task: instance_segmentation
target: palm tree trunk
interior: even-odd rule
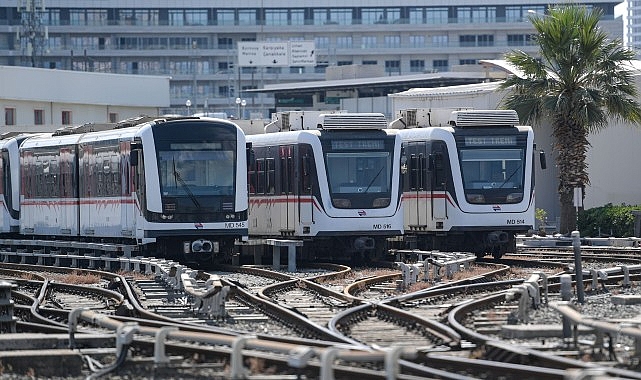
[[[589,182],[587,170],[586,156],[589,143],[587,139],[587,130],[572,119],[571,116],[566,115],[565,119],[561,120],[560,119],[555,120],[554,125],[555,148],[558,153],[556,159],[557,166],[559,170],[559,182],[558,193],[560,197],[560,221],[559,232],[563,234],[568,234],[577,229],[577,213],[574,204],[574,189],[578,187],[585,189],[585,187]]]
[[[574,191],[572,190],[571,192],[567,192],[560,193],[560,219],[559,232],[562,234],[568,234],[577,229],[576,220],[577,222],[577,216],[576,209],[574,205]]]

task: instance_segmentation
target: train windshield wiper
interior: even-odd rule
[[[197,199],[186,183],[182,178],[179,173],[176,169],[175,163],[175,159],[172,160],[174,178],[175,182],[179,183],[183,189],[184,191],[189,197],[193,203],[197,208],[201,207]]]
[[[519,164],[517,168],[504,180],[498,188],[502,188],[518,171],[521,167],[522,164]]]
[[[386,166],[382,166],[380,170],[378,172],[372,179],[365,190],[364,193],[368,193],[367,192],[381,173],[385,167]]]

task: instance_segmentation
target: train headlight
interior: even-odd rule
[[[507,195],[506,200],[507,203],[516,203],[520,202],[523,198],[523,193],[511,193]]]
[[[469,203],[474,203],[476,204],[485,203],[485,199],[484,195],[480,194],[466,194],[466,198]]]
[[[348,199],[337,198],[332,200],[334,207],[341,208],[347,208],[351,207],[351,201]]]
[[[193,241],[191,244],[191,251],[195,253],[196,253],[207,252],[205,253],[212,252],[214,249],[214,243],[208,240],[202,239],[198,239],[200,240]]]
[[[376,198],[373,202],[372,207],[375,208],[382,208],[387,207],[390,203],[390,198]]]

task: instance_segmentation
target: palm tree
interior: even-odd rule
[[[588,9],[574,5],[563,5],[549,9],[544,17],[529,16],[530,20],[536,30],[534,38],[539,47],[539,57],[531,56],[521,51],[514,51],[506,54],[506,60],[517,68],[517,75],[511,75],[499,88],[509,90],[501,103],[502,107],[516,110],[522,122],[533,125],[544,120],[551,122],[559,183],[558,188],[561,208],[559,229],[561,233],[568,233],[576,229],[576,211],[573,200],[575,188],[585,189],[589,182],[586,160],[586,153],[590,145],[588,138],[589,133],[599,131],[608,126],[611,120],[641,124],[641,105],[636,101],[637,91],[634,82],[634,70],[629,62],[635,58],[635,52],[623,47],[620,40],[608,38],[598,25],[603,12],[598,8]]]

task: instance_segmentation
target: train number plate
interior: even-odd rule
[[[379,224],[373,224],[372,229],[377,230],[387,230],[392,228],[392,225],[389,223],[383,223]]]
[[[244,222],[225,222],[225,228],[227,229],[246,228],[246,226]]]
[[[506,222],[506,224],[511,225],[518,225],[525,224],[525,220],[523,219],[507,219]]]

